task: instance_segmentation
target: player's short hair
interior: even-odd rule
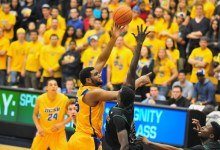
[[[91,76],[91,71],[94,70],[94,67],[87,67],[83,69],[82,69],[79,74],[79,78],[82,84],[85,85],[86,81],[86,78],[90,78]]]
[[[121,101],[125,107],[126,107],[133,104],[135,98],[135,94],[134,89],[133,91],[130,87],[126,86],[123,86],[120,91],[120,93],[119,91]]]
[[[68,107],[71,105],[75,105],[75,99],[71,98],[72,99],[69,99],[66,105],[66,110],[68,110]]]
[[[50,81],[54,81],[58,84],[56,80],[54,79],[50,79],[47,81],[47,85],[48,85]]]

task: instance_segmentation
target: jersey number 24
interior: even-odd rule
[[[48,117],[48,121],[52,121],[53,119],[56,120],[57,120],[58,116],[58,114],[56,113],[54,114],[49,114]]]

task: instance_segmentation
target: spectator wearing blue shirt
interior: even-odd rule
[[[166,101],[166,100],[165,96],[161,95],[159,95],[159,87],[156,85],[152,85],[150,88],[150,93],[146,93],[146,97],[148,97],[146,99],[142,101],[142,103],[147,104],[156,104],[156,100],[165,101]]]
[[[67,26],[72,26],[77,30],[79,28],[83,30],[83,22],[78,18],[79,14],[78,10],[75,8],[74,8],[70,10],[70,18],[67,23]]]
[[[174,86],[178,86],[177,85],[182,87],[182,96],[188,99],[189,100],[193,99],[192,98],[193,93],[194,89],[194,87],[192,83],[186,79],[186,72],[184,70],[180,70],[178,76],[178,81],[174,82],[172,86],[173,89]]]
[[[94,17],[100,19],[101,17],[101,7],[102,1],[100,0],[94,0],[95,7],[93,11]]]
[[[212,82],[208,79],[205,78],[205,70],[203,69],[198,69],[196,73],[197,75],[197,79],[198,77],[199,82],[196,83],[194,87],[194,91],[193,96],[192,103],[196,103],[204,105],[211,104],[209,105],[214,105],[216,104],[215,95],[215,87]]]

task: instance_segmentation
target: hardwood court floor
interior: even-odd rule
[[[29,150],[31,149],[21,147],[13,146],[0,144],[0,150]]]

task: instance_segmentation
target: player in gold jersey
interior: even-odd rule
[[[64,117],[66,110],[66,106],[68,99],[64,94],[60,93],[57,92],[57,88],[58,88],[56,80],[52,79],[48,81],[46,89],[47,89],[47,92],[41,95],[37,98],[36,103],[33,114],[33,118],[35,125],[37,129],[37,132],[32,144],[31,149],[32,150],[46,150],[50,147],[50,150],[67,150],[67,143],[65,129],[65,124],[71,121],[72,117],[70,117],[65,120],[64,121]]]
[[[111,32],[112,32],[110,41],[106,47],[101,53],[98,58],[94,68],[90,67],[84,68],[80,73],[80,80],[83,85],[79,90],[77,94],[78,100],[79,111],[77,117],[76,131],[74,135],[73,134],[68,142],[68,150],[98,150],[102,149],[101,143],[100,139],[102,138],[102,128],[103,116],[105,101],[116,100],[119,92],[117,91],[106,91],[100,88],[100,85],[102,85],[102,82],[100,73],[110,55],[112,49],[114,45],[116,40],[123,31],[124,27],[114,25]],[[145,84],[148,79],[142,78],[137,80],[136,81],[136,85]]]

